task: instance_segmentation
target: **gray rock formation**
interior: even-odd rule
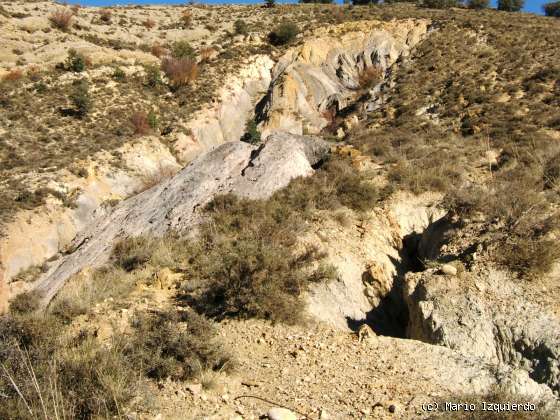
[[[465,355],[481,358],[487,362],[500,366],[507,365],[524,370],[535,381],[546,385],[558,395],[560,394],[560,321],[534,302],[504,273],[492,270],[477,275],[457,277],[441,275],[434,269],[419,273],[409,273],[405,279],[404,296],[409,311],[408,337],[429,343],[443,345],[456,350]]]
[[[230,193],[254,199],[267,197],[277,190],[287,185],[292,178],[313,174],[313,167],[324,158],[329,149],[328,144],[315,138],[283,134],[272,135],[259,147],[240,142],[232,142],[222,145],[192,162],[172,178],[117,205],[110,214],[99,213],[95,222],[75,238],[68,253],[53,264],[52,268],[36,282],[35,289],[42,294],[44,303],[48,303],[68,278],[86,267],[98,267],[108,260],[115,240],[148,234],[161,235],[171,230],[186,232],[201,221],[200,209],[216,195]]]

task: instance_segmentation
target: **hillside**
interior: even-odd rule
[[[106,8],[68,7],[49,2],[0,2],[0,308],[1,418],[284,418],[560,418],[560,247],[560,19],[491,10],[431,9],[408,3],[367,6],[302,5],[262,6],[133,6]],[[482,402],[534,404],[534,411],[482,412]],[[473,402],[475,413],[443,411],[446,402]],[[435,412],[425,409],[430,402],[440,404]],[[358,331],[371,335],[362,342]]]

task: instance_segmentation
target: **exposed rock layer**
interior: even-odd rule
[[[292,178],[313,174],[313,166],[324,158],[329,148],[323,141],[313,138],[282,134],[277,134],[270,137],[259,147],[240,142],[227,143],[193,161],[172,178],[146,191],[119,204],[108,214],[102,211],[97,216],[96,220],[74,240],[69,254],[59,259],[47,273],[38,280],[36,288],[43,296],[45,304],[52,298],[68,278],[86,267],[98,267],[108,259],[115,241],[121,238],[138,236],[147,234],[162,235],[171,230],[188,231],[200,221],[200,209],[217,194],[233,193],[248,198],[266,198],[275,191],[287,185]]]

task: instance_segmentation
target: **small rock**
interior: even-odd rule
[[[443,264],[441,268],[441,272],[446,275],[452,276],[456,276],[457,274],[457,269],[453,266],[449,264]]]
[[[270,409],[267,413],[267,415],[268,419],[273,420],[297,420],[297,416],[292,411],[288,410],[288,409],[275,407],[275,408]]]
[[[390,400],[387,404],[387,408],[390,413],[396,413],[399,411],[399,407],[398,403],[391,401]]]

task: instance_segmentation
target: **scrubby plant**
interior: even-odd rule
[[[162,46],[158,43],[154,43],[151,48],[150,50],[151,54],[159,58],[160,58],[165,55],[168,51],[165,47]]]
[[[112,11],[109,9],[101,9],[99,12],[100,20],[107,24],[111,22],[112,18]]]
[[[140,313],[133,322],[134,336],[130,345],[130,357],[146,376],[157,380],[169,378],[177,380],[186,380],[199,375],[208,370],[223,370],[231,363],[231,359],[217,341],[217,335],[213,326],[208,320],[192,311],[178,312],[174,310],[167,310],[150,313]]]
[[[85,70],[87,64],[87,60],[85,56],[74,49],[70,49],[68,52],[68,56],[66,60],[65,67],[69,70],[75,72],[81,72]]]
[[[265,7],[270,8],[274,8],[276,5],[276,0],[264,0],[264,3]]]
[[[284,45],[290,42],[297,36],[299,32],[299,28],[295,23],[291,22],[284,22],[275,27],[268,35],[269,42],[273,45],[277,46]]]
[[[142,25],[146,28],[148,29],[152,29],[156,26],[156,22],[152,19],[149,18],[144,21],[143,21]]]
[[[187,58],[191,58],[191,59],[195,57],[195,51],[188,41],[181,40],[183,41],[177,41],[172,44],[171,49],[171,54],[173,58],[180,59]]]
[[[556,1],[556,2],[547,3],[543,5],[543,9],[545,13],[546,16],[556,17],[560,17],[560,1]]]
[[[39,308],[40,300],[40,294],[35,291],[19,293],[17,296],[10,301],[10,311],[13,313],[23,314],[28,313],[35,311]]]
[[[352,4],[355,5],[363,5],[374,4],[378,4],[379,2],[379,0],[352,0]]]
[[[524,4],[524,0],[498,0],[497,7],[498,10],[512,12],[517,12],[521,10],[523,8]]]
[[[237,19],[234,23],[234,30],[235,34],[240,35],[247,35],[248,33],[248,27],[247,23],[243,20],[241,19]]]
[[[113,79],[118,80],[116,81],[122,82],[126,80],[126,73],[120,67],[116,67],[113,73]]]
[[[76,115],[80,117],[83,117],[91,110],[92,102],[89,91],[89,84],[86,79],[81,79],[74,82],[74,89],[70,97],[75,109]]]
[[[23,78],[23,71],[20,69],[16,68],[11,70],[5,75],[4,75],[2,80],[7,81],[15,81],[19,80]]]
[[[198,76],[198,64],[194,59],[188,58],[179,58],[168,57],[163,60],[161,66],[163,71],[168,78],[171,84],[175,88],[179,88],[187,85],[193,82]]]
[[[248,143],[253,144],[255,144],[260,143],[261,139],[261,134],[259,130],[258,129],[256,121],[254,119],[250,119],[247,123],[246,126],[245,133],[242,137],[241,140]]]
[[[159,86],[163,83],[162,81],[161,72],[159,66],[153,65],[147,65],[144,67],[145,73],[145,84],[149,87],[155,88],[155,87]]]
[[[373,65],[365,68],[360,72],[358,82],[361,89],[369,89],[379,83],[383,78],[383,70],[380,66]]]
[[[130,118],[130,122],[134,131],[134,134],[139,135],[144,135],[148,134],[151,130],[150,125],[148,120],[148,116],[145,112],[141,111],[137,111],[132,114]]]
[[[185,10],[182,14],[181,16],[181,20],[185,28],[189,28],[191,26],[193,17],[192,14],[192,12],[188,10]]]
[[[63,9],[59,9],[49,15],[49,20],[54,26],[62,31],[66,32],[70,28],[72,21],[74,15],[71,10]]]

